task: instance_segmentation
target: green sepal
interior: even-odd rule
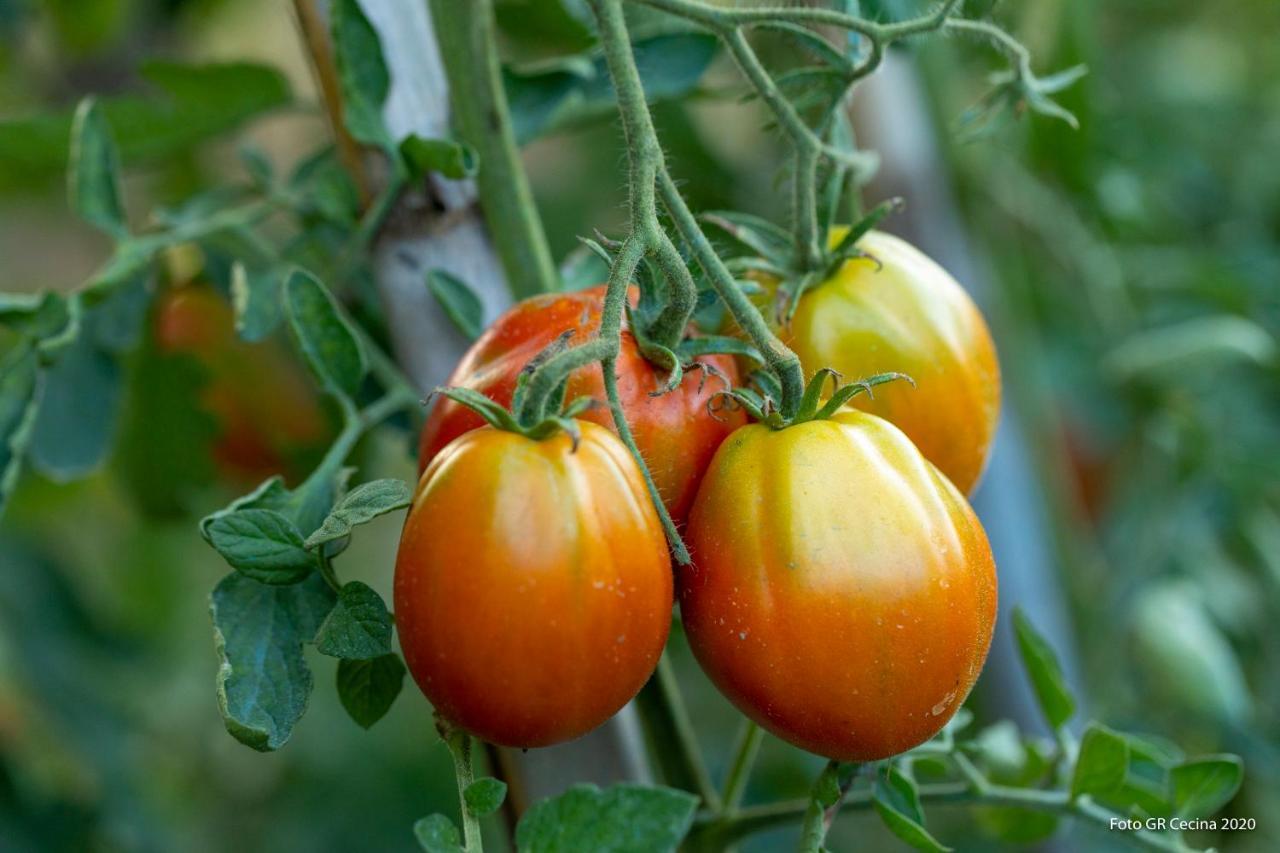
[[[845,385],[838,388],[827,403],[815,413],[812,419],[819,420],[827,419],[832,416],[851,399],[858,394],[864,392],[874,398],[873,387],[897,380],[905,380],[914,387],[915,384],[911,377],[902,373],[890,372],[875,375]]]

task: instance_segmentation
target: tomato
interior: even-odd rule
[[[315,389],[296,360],[273,341],[250,343],[236,337],[233,313],[230,303],[211,286],[195,284],[165,289],[157,298],[152,320],[153,336],[160,353],[184,354],[198,359],[209,379],[201,391],[201,404],[219,424],[212,453],[221,470],[240,480],[256,481],[275,473],[293,471],[295,460],[307,455],[307,450],[325,444],[333,431]]]
[[[900,381],[875,388],[875,395],[855,397],[855,406],[889,420],[911,437],[923,454],[967,494],[974,489],[986,464],[996,429],[1000,404],[1000,376],[995,347],[983,317],[963,288],[943,269],[909,243],[888,234],[871,231],[857,245],[875,259],[847,260],[833,277],[803,295],[788,328],[781,330],[782,339],[796,352],[808,373],[831,366],[850,380],[882,372],[902,372],[914,379],[915,387]],[[837,229],[833,241],[844,235]]]
[[[901,753],[936,734],[963,703],[980,672],[990,644],[996,614],[997,584],[992,555],[983,529],[960,492],[926,460],[900,430],[878,417],[847,409],[828,421],[812,421],[777,431],[756,423],[736,431],[718,450],[699,491],[685,537],[694,562],[678,574],[680,610],[692,651],[713,682],[742,712],[778,737],[812,752],[837,760],[870,761]]]
[[[714,452],[727,435],[746,421],[742,411],[721,410],[712,416],[707,407],[713,395],[739,380],[733,358],[717,354],[698,359],[724,377],[709,376],[701,370],[687,370],[681,386],[668,394],[649,396],[666,385],[666,372],[644,360],[631,333],[623,331],[617,366],[619,396],[636,442],[672,518],[679,523],[686,517],[701,477]],[[580,292],[542,295],[523,301],[499,318],[466,353],[447,384],[475,389],[504,406],[510,405],[519,373],[528,361],[567,330],[575,330],[570,344],[583,343],[597,332],[606,288],[601,286]],[[454,438],[485,423],[475,412],[447,398],[437,399],[420,438],[420,466],[422,470]],[[594,364],[575,372],[568,382],[567,399],[586,396],[605,402],[601,366]],[[599,405],[580,416],[613,430],[613,418],[607,405]]]
[[[395,616],[406,664],[426,696],[447,720],[491,743],[524,748],[548,745],[579,737],[606,721],[637,693],[655,669],[669,632],[673,599],[673,578],[664,534],[637,464],[619,439],[595,423],[581,422],[581,440],[575,452],[564,432],[540,441],[487,426],[464,434],[436,456],[420,480],[400,541],[394,584]]]

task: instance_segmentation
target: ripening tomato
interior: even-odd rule
[[[697,359],[722,375],[716,378],[700,370],[688,370],[680,387],[662,396],[649,396],[666,385],[666,373],[643,358],[631,333],[623,331],[617,366],[619,396],[636,442],[672,518],[679,523],[687,516],[703,472],[720,442],[746,420],[741,410],[707,411],[711,397],[739,380],[733,358],[720,354]],[[477,390],[505,407],[510,405],[520,371],[529,360],[567,330],[575,330],[570,345],[580,344],[594,335],[599,325],[606,287],[600,286],[579,292],[541,295],[522,301],[497,320],[469,349],[447,384]],[[469,408],[443,397],[437,400],[424,427],[420,444],[420,469],[424,469],[442,448],[456,437],[485,423]],[[595,363],[571,374],[566,399],[586,396],[605,402],[602,368]],[[613,430],[613,418],[607,405],[600,405],[579,416]]]
[[[655,669],[669,632],[673,599],[673,581],[665,537],[637,464],[619,439],[595,423],[579,422],[582,437],[575,452],[564,432],[540,441],[487,426],[464,434],[436,456],[420,480],[401,538],[394,581],[395,616],[406,664],[426,696],[447,720],[491,743],[522,748],[545,746],[575,738],[601,725],[637,693]]]
[[[870,231],[857,245],[875,259],[847,260],[833,277],[804,294],[789,325],[780,335],[800,358],[808,374],[823,367],[832,367],[850,380],[882,372],[900,372],[911,376],[917,387],[899,381],[876,388],[874,396],[859,395],[853,405],[889,420],[906,433],[923,453],[964,493],[971,493],[985,468],[996,428],[1000,403],[1000,373],[994,344],[984,319],[966,292],[946,271],[909,243],[888,234]],[[846,232],[837,228],[831,236],[835,242]]]
[[[988,650],[996,617],[997,585],[993,557],[980,523],[959,491],[926,460],[900,430],[878,417],[847,409],[830,420],[809,422],[777,431],[756,423],[736,431],[717,452],[696,498],[685,538],[695,561],[678,576],[681,616],[694,654],[713,682],[743,713],[780,738],[819,755],[846,761],[879,760],[905,751],[936,734],[963,703],[980,672]]]
[[[297,463],[328,442],[333,430],[318,395],[299,363],[273,341],[250,343],[236,337],[233,311],[229,302],[210,285],[192,284],[164,289],[157,297],[152,318],[153,335],[159,353],[184,354],[199,360],[208,378],[201,391],[201,405],[218,422],[213,455],[221,470],[237,478],[253,482],[275,473],[300,473]]]

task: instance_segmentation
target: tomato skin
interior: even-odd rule
[[[935,735],[960,707],[978,677],[989,648],[996,615],[997,586],[994,562],[984,531],[960,492],[925,459],[900,430],[880,418],[848,409],[829,421],[810,422],[778,431],[756,424],[741,428],[721,446],[700,488],[685,537],[695,563],[678,574],[680,610],[692,651],[714,684],[747,716],[782,739],[821,756],[846,761],[878,760],[903,752]]]
[[[395,616],[406,664],[425,695],[447,720],[491,743],[522,748],[545,746],[579,737],[606,721],[639,691],[656,667],[669,632],[673,602],[673,580],[665,537],[638,466],[619,439],[595,424],[581,421],[582,437],[576,453],[563,432],[540,442],[487,426],[464,434],[437,455],[421,478],[403,532],[396,564],[394,588]]]
[[[741,410],[720,410],[713,417],[706,408],[713,395],[727,389],[726,381],[736,384],[739,375],[733,358],[719,354],[697,359],[725,375],[723,380],[696,370],[687,371],[680,388],[657,397],[649,395],[665,386],[666,373],[644,360],[631,333],[623,331],[617,366],[619,396],[636,442],[672,518],[680,524],[688,514],[700,480],[718,445],[746,420]],[[521,302],[496,321],[463,357],[447,384],[475,389],[504,406],[510,406],[519,373],[529,360],[567,330],[575,330],[570,345],[581,344],[594,335],[599,325],[606,287],[600,286],[579,292],[541,295]],[[420,471],[454,438],[485,423],[475,412],[443,396],[437,400],[421,433]],[[567,387],[567,400],[586,395],[603,403],[579,416],[614,431],[613,419],[607,404],[600,365],[592,365],[574,372]]]
[[[236,479],[255,482],[277,472],[299,474],[297,460],[327,443],[333,431],[315,390],[299,363],[273,341],[247,342],[236,337],[233,310],[228,301],[210,285],[193,284],[165,289],[157,297],[152,316],[152,333],[159,353],[188,355],[198,360],[209,378],[201,393],[201,406],[219,423],[212,451],[220,470]]]
[[[966,292],[946,271],[909,243],[888,234],[871,230],[857,245],[876,259],[847,260],[833,277],[803,295],[789,327],[781,332],[782,339],[799,355],[807,373],[831,366],[849,380],[884,372],[902,372],[914,379],[915,387],[901,381],[877,387],[874,395],[856,396],[853,405],[893,422],[911,438],[923,453],[964,493],[971,493],[985,468],[996,429],[1000,404],[1000,374],[995,347],[984,319]],[[844,233],[836,229],[833,240]]]

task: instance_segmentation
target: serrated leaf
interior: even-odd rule
[[[1243,782],[1243,763],[1239,757],[1232,755],[1218,755],[1200,758],[1183,763],[1171,769],[1169,775],[1172,803],[1177,816],[1187,818],[1207,817],[1216,813],[1234,797]]]
[[[334,601],[333,592],[318,574],[298,584],[283,586],[264,585],[240,573],[226,575],[211,594],[211,611],[219,664],[216,681],[218,705],[228,731],[239,741],[259,751],[273,751],[285,743],[304,712],[314,680],[302,654],[302,643],[310,642]]]
[[[1084,733],[1071,783],[1071,794],[1073,798],[1083,795],[1104,796],[1113,792],[1124,783],[1129,763],[1129,746],[1123,736],[1097,723],[1092,723]]]
[[[420,847],[426,853],[460,853],[464,850],[460,833],[458,829],[449,818],[441,814],[434,814],[416,821],[414,825],[414,833]]]
[[[16,484],[24,452],[30,440],[35,421],[39,398],[40,376],[37,356],[33,347],[11,353],[0,366],[0,514],[2,514],[9,496]]]
[[[282,276],[278,270],[268,269],[249,270],[239,261],[232,266],[231,293],[235,316],[235,328],[238,336],[245,341],[254,342],[265,339],[276,329],[281,318],[280,281]]]
[[[408,483],[397,479],[382,479],[360,484],[344,496],[331,511],[319,528],[306,539],[306,548],[311,549],[321,544],[342,538],[350,534],[353,527],[367,522],[383,514],[407,507],[412,502],[413,492]]]
[[[82,218],[111,236],[120,239],[128,234],[121,197],[119,171],[119,157],[109,129],[93,98],[86,98],[79,103],[74,116],[71,133],[68,184],[69,201],[72,209]]]
[[[292,521],[279,511],[250,507],[215,517],[208,526],[206,533],[211,544],[231,566],[247,576],[266,584],[294,584],[306,578],[317,566],[317,557],[305,549],[302,536]]]
[[[873,793],[873,805],[887,828],[902,841],[916,849],[935,853],[951,850],[932,837],[924,827],[924,815],[920,803],[918,789],[913,781],[892,765],[886,765],[877,776]]]
[[[334,0],[330,7],[331,34],[343,105],[343,122],[353,137],[363,143],[381,148],[394,155],[394,145],[382,118],[382,109],[390,90],[391,80],[383,55],[379,36],[356,0]]]
[[[55,364],[45,370],[42,397],[29,450],[32,464],[46,476],[58,482],[66,482],[83,477],[98,467],[105,458],[115,434],[122,388],[120,366],[112,355],[101,350],[88,334],[81,334],[62,349]]]
[[[392,620],[384,602],[376,591],[360,581],[352,581],[343,585],[338,594],[337,602],[316,635],[317,650],[326,655],[343,659],[366,660],[383,656],[391,652]]]
[[[487,816],[500,808],[505,799],[507,791],[507,784],[492,777],[485,777],[476,780],[464,790],[463,796],[466,806],[469,812],[479,817]]]
[[[516,848],[521,853],[578,853],[589,850],[595,853],[617,853],[674,851],[689,830],[699,799],[688,793],[665,787],[622,783],[602,790],[593,785],[576,785],[563,794],[537,803],[526,812],[516,831]]]
[[[372,659],[364,660],[340,659],[337,669],[337,687],[340,701],[351,718],[363,728],[368,729],[386,714],[401,691],[406,670],[399,656],[393,652]]]
[[[426,278],[428,288],[438,301],[445,313],[458,329],[470,340],[475,340],[483,330],[484,322],[484,306],[480,299],[468,285],[446,271],[437,269],[428,272]]]
[[[288,517],[288,509],[292,501],[292,493],[286,488],[282,477],[276,475],[265,480],[249,492],[236,498],[225,507],[202,518],[199,524],[200,533],[206,541],[210,541],[209,529],[215,521],[227,515],[246,509],[268,509],[280,512]]]
[[[302,270],[294,270],[285,282],[285,310],[297,344],[313,374],[328,391],[352,397],[358,391],[367,368],[366,356],[357,336],[349,322],[342,314],[327,289],[314,277]]]
[[[1040,706],[1051,727],[1058,728],[1067,722],[1075,712],[1075,700],[1067,687],[1054,651],[1035,629],[1022,611],[1016,607],[1013,616],[1015,633],[1019,654]]]
[[[475,150],[465,143],[453,140],[424,138],[412,133],[400,142],[399,151],[412,177],[419,178],[432,171],[452,179],[460,179],[475,176],[479,165],[479,158]]]

